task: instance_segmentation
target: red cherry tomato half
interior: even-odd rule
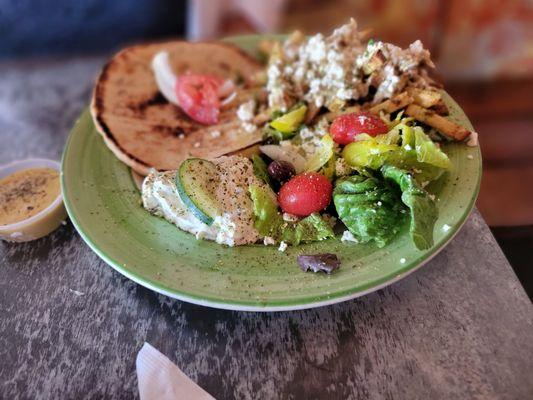
[[[196,121],[206,125],[217,124],[220,110],[220,102],[218,94],[218,90],[224,81],[216,77],[204,75],[180,75],[176,81],[176,91],[178,102],[183,111],[191,118]]]
[[[284,212],[299,216],[307,216],[315,212],[321,211],[327,207],[331,201],[332,193],[332,183],[323,175],[312,172],[300,174],[294,177],[282,186],[278,194],[278,201],[281,207]]]
[[[354,142],[358,134],[365,133],[371,136],[387,133],[388,129],[386,124],[378,117],[366,112],[362,112],[358,113],[352,113],[339,116],[333,122],[329,129],[330,134],[335,142],[344,145]]]

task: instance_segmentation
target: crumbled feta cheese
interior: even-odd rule
[[[328,132],[329,127],[327,121],[324,119],[319,121],[316,125],[311,128],[303,128],[299,134],[302,141],[298,148],[304,151],[305,155],[308,157],[310,157],[316,153],[317,149],[322,147],[322,139]]]
[[[349,230],[345,230],[342,235],[341,240],[343,242],[351,242],[358,243],[358,241],[354,236]]]
[[[474,147],[478,146],[478,133],[474,131],[472,131],[470,135],[466,144],[470,147]]]
[[[210,132],[210,134],[213,138],[217,138],[221,136],[221,132],[218,130],[214,130]]]
[[[195,148],[199,148],[201,145],[201,143],[199,142],[195,142],[193,146]]]
[[[380,201],[378,201],[377,204],[378,206],[382,206],[382,202]]]
[[[443,231],[446,232],[450,230],[451,228],[451,226],[447,224],[444,224],[442,228]]]
[[[282,240],[278,248],[278,251],[284,252],[287,248],[287,243],[286,243],[283,241]]]
[[[289,222],[295,222],[299,220],[298,216],[289,213],[285,213],[284,211],[283,216],[283,220]]]
[[[401,264],[403,264],[407,261],[406,260],[405,258],[401,258],[400,261]]]
[[[412,147],[408,144],[404,146],[404,149],[408,151],[412,150]]]
[[[338,177],[343,177],[341,176],[349,175],[351,171],[351,167],[346,163],[345,159],[341,157],[342,158],[337,159],[335,163],[335,172]]]
[[[322,215],[322,216],[331,227],[334,227],[337,221],[337,218],[329,214],[326,213]]]
[[[341,107],[349,100],[356,100],[366,96],[371,85],[378,87],[374,99],[374,103],[390,97],[402,91],[408,83],[414,86],[424,87],[428,85],[427,74],[420,73],[423,65],[433,66],[428,52],[418,40],[405,49],[383,42],[363,43],[362,36],[358,31],[356,22],[352,19],[349,23],[337,29],[328,37],[318,34],[307,39],[301,35],[293,35],[287,39],[282,47],[271,58],[267,73],[267,86],[269,107],[283,111],[300,99],[319,107],[324,106],[331,109]]]
[[[213,225],[218,226],[219,230],[215,239],[217,243],[224,243],[230,246],[234,246],[237,226],[236,222],[233,220],[233,216],[229,213],[225,213],[221,216],[216,216],[214,220]]]
[[[300,137],[305,140],[306,139],[310,139],[314,137],[315,136],[314,131],[309,128],[310,127],[304,126],[299,132]]]
[[[255,124],[247,122],[243,122],[242,125],[243,130],[248,133],[254,133],[257,128]]]
[[[467,159],[472,160],[474,159],[473,155],[467,155]]]
[[[400,82],[400,77],[396,74],[394,65],[387,64],[383,70],[384,79],[378,87],[376,92],[374,96],[374,103],[378,103],[384,100],[393,96],[393,94],[397,92],[397,88]]]
[[[203,239],[205,236],[206,238],[206,231],[199,231],[195,234],[195,238],[198,240]]]
[[[181,132],[178,136],[179,139],[184,139],[185,137],[186,136],[182,133]]]
[[[254,114],[256,106],[255,100],[251,99],[253,100],[251,100],[240,105],[237,111],[237,115],[240,120],[244,122],[248,122],[250,121],[254,118]]]
[[[271,237],[266,236],[265,238],[264,236],[263,242],[265,246],[271,245],[275,245],[276,243],[276,241]]]

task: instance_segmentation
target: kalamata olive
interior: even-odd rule
[[[322,271],[329,274],[339,268],[340,264],[340,261],[336,255],[331,253],[323,253],[325,254],[305,255],[301,255],[297,256],[297,261],[303,271],[306,272],[310,270],[316,273]]]
[[[288,180],[295,175],[295,169],[293,165],[289,162],[285,161],[272,161],[269,165],[267,169],[269,175],[275,180],[282,183]]]

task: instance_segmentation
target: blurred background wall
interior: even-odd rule
[[[533,0],[267,0],[0,0],[0,59],[43,57],[67,57],[77,54],[97,53],[107,55],[130,43],[169,37],[187,37],[195,40],[210,39],[237,34],[276,32],[289,32],[297,28],[306,33],[329,32],[352,17],[356,18],[362,29],[371,28],[373,37],[405,46],[419,38],[431,51],[441,77],[450,93],[465,110],[479,133],[484,162],[484,172],[481,191],[477,205],[514,265],[524,265],[516,271],[533,283],[533,266],[529,259],[529,248],[533,247],[533,100]]]
[[[183,35],[185,31],[185,24],[187,9],[187,1],[183,0],[0,0],[0,58],[18,57],[28,55],[38,55],[85,54],[89,52],[102,52],[115,49],[127,43],[154,38]]]

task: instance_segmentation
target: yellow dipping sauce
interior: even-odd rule
[[[35,215],[46,208],[57,198],[60,193],[60,189],[59,174],[57,170],[50,168],[32,168],[18,171],[1,179],[0,180],[0,225],[7,225],[22,221]]]

